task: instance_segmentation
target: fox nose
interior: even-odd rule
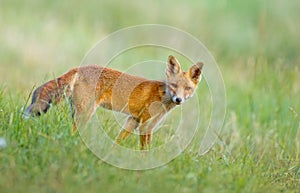
[[[179,103],[183,102],[182,101],[182,99],[180,98],[176,98],[176,102]]]

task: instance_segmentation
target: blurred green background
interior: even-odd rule
[[[77,1],[29,1],[23,2],[11,0],[6,2],[2,0],[0,9],[1,17],[0,25],[1,31],[0,47],[1,51],[1,82],[5,82],[10,85],[17,85],[23,89],[28,88],[27,84],[44,78],[45,72],[52,73],[63,72],[71,66],[78,65],[88,50],[98,41],[116,30],[133,25],[152,23],[171,25],[190,33],[203,42],[213,54],[222,69],[228,69],[227,65],[247,66],[250,62],[262,57],[272,63],[281,63],[287,66],[295,66],[299,59],[299,17],[298,10],[300,1],[261,1],[257,0],[249,1],[227,0],[209,1],[155,1],[151,2],[141,1],[91,1],[87,2]],[[28,73],[32,74],[24,80],[15,77],[25,77]],[[6,73],[8,67],[12,73]]]
[[[257,0],[173,1],[169,0],[157,1],[122,1],[118,0],[104,1],[82,1],[0,0],[0,135],[7,140],[8,146],[0,151],[0,192],[171,192],[299,192],[300,188],[300,37],[300,0]],[[59,107],[40,119],[35,119],[25,123],[21,118],[22,110],[33,87],[61,74],[73,66],[78,66],[89,49],[98,41],[116,30],[138,24],[163,24],[173,26],[188,32],[204,43],[214,56],[223,75],[227,93],[227,113],[224,127],[217,143],[209,153],[203,156],[197,156],[197,148],[192,146],[168,165],[154,170],[140,172],[121,170],[100,161],[86,148],[77,135],[73,136],[68,129],[71,128],[71,118],[67,107]]]

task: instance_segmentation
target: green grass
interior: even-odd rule
[[[0,116],[0,137],[5,138],[8,146],[0,149],[0,192],[166,192],[300,192],[300,70],[299,1],[265,1],[253,0],[245,1],[231,0],[177,2],[168,0],[160,2],[147,2],[108,1],[103,3],[74,1],[70,4],[66,1],[29,1],[1,0],[0,13]],[[216,143],[208,153],[202,156],[197,154],[202,133],[199,132],[191,144],[181,155],[165,166],[145,171],[132,171],[120,169],[105,163],[98,159],[85,145],[78,134],[72,135],[72,117],[67,103],[52,108],[46,115],[26,121],[22,119],[22,114],[33,86],[37,86],[79,64],[85,54],[96,42],[112,32],[121,28],[144,23],[157,23],[175,26],[190,33],[203,42],[214,55],[222,72],[226,87],[227,101],[227,113],[223,128]],[[130,54],[118,61],[132,63],[144,58],[165,60],[169,52],[165,50],[146,50],[138,50],[138,55]],[[209,90],[203,80],[198,91],[203,124],[208,123],[211,109],[207,105],[210,101]],[[161,144],[168,132],[157,135],[157,145]],[[108,127],[114,123],[104,116],[105,123]],[[117,127],[109,135],[114,136],[117,131]],[[136,145],[135,140],[130,141]]]

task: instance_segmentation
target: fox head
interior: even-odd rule
[[[177,104],[178,105],[184,102],[192,96],[197,86],[201,79],[201,73],[203,65],[203,63],[199,62],[195,64],[191,67],[185,72],[181,70],[181,68],[180,64],[176,58],[174,56],[170,55],[168,59],[168,63],[166,72],[167,78],[167,87],[166,91],[170,96],[173,102]]]

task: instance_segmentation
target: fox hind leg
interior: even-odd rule
[[[73,118],[74,120],[73,125],[72,132],[74,132],[79,128],[77,127],[81,127],[85,125],[88,121],[93,113],[94,113],[95,109],[94,107],[90,107],[92,108],[88,108],[84,110],[81,108],[75,108],[74,113],[74,118]]]
[[[96,104],[95,101],[83,96],[79,94],[78,93],[77,97],[75,92],[72,99],[73,116],[74,124],[73,122],[73,127],[72,131],[75,132],[79,126],[80,127],[85,126],[86,122],[87,123],[91,116],[94,112],[96,108]]]

